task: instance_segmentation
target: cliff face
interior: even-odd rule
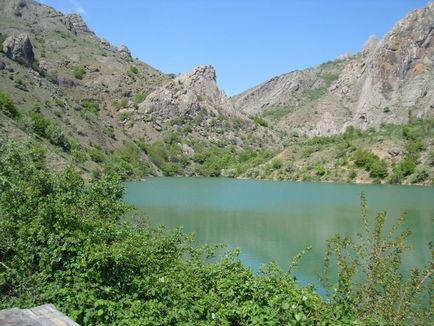
[[[211,66],[204,66],[196,68],[191,72],[178,76],[171,82],[167,84],[148,95],[144,101],[139,106],[139,113],[150,114],[158,116],[163,122],[174,116],[187,115],[193,117],[202,112],[217,114],[224,113],[235,114],[231,104],[224,92],[217,88],[215,69]]]
[[[352,125],[363,129],[389,122],[401,123],[407,121],[409,114],[422,117],[433,115],[434,92],[432,87],[434,80],[433,60],[434,56],[434,3],[429,3],[426,7],[412,12],[399,22],[379,41],[373,36],[367,41],[362,52],[354,56],[346,55],[336,60],[311,69],[291,73],[276,77],[267,82],[240,94],[231,99],[235,107],[242,112],[261,114],[277,120],[280,127],[291,130],[296,130],[307,135],[325,135],[343,132],[347,126]]]

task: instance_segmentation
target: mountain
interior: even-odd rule
[[[360,53],[345,55],[316,67],[284,74],[231,98],[218,88],[215,69],[210,64],[179,75],[165,74],[134,57],[126,45],[116,46],[96,35],[76,13],[66,15],[52,8],[32,0],[0,0],[0,140],[31,141],[45,150],[48,162],[54,170],[72,164],[86,176],[112,170],[125,179],[137,179],[149,175],[193,175],[351,182],[431,183],[433,179],[434,151],[433,31],[434,3],[410,13],[381,40],[370,37]]]
[[[0,91],[14,102],[21,115],[13,117],[0,110],[0,129],[3,137],[18,139],[30,137],[47,150],[49,163],[55,169],[72,163],[87,174],[102,166],[107,169],[113,169],[130,179],[149,174],[200,174],[205,171],[193,159],[194,153],[208,151],[215,152],[228,144],[235,145],[231,150],[234,155],[246,149],[256,151],[268,143],[272,148],[279,147],[273,139],[273,133],[258,125],[254,121],[235,111],[223,92],[217,88],[214,68],[210,66],[196,68],[191,72],[179,76],[167,75],[133,57],[125,45],[115,46],[95,35],[77,13],[65,15],[52,8],[31,0],[0,0],[0,29],[3,51],[0,55]],[[216,167],[211,174],[219,175],[221,171]]]
[[[235,107],[242,112],[259,114],[276,122],[279,127],[292,132],[296,131],[305,135],[330,135],[344,132],[349,125],[365,130],[386,123],[406,123],[410,115],[421,117],[434,117],[434,111],[434,34],[434,3],[430,2],[426,7],[413,11],[400,21],[380,41],[373,36],[367,41],[361,52],[355,55],[345,55],[335,60],[313,68],[281,75],[236,96],[231,99]]]

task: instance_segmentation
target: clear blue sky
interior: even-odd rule
[[[222,0],[40,0],[65,13],[80,12],[90,28],[94,30],[98,36],[105,38],[115,45],[125,44],[130,48],[132,55],[166,73],[177,73],[189,71],[196,66],[206,64],[213,64],[217,71],[218,84],[229,95],[233,95],[279,74],[320,64],[346,52],[358,52],[369,35],[375,34],[380,38],[400,19],[411,10],[422,7],[427,4],[428,0]]]

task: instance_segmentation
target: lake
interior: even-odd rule
[[[407,218],[404,226],[413,230],[409,242],[412,251],[404,256],[403,269],[408,270],[413,266],[427,264],[432,258],[427,244],[433,239],[434,201],[434,187],[387,185],[372,185],[305,183],[278,181],[245,180],[214,178],[160,177],[162,178],[150,178],[145,181],[126,183],[126,201],[135,206],[148,217],[153,225],[163,224],[171,228],[182,226],[186,232],[194,233],[198,242],[211,244],[224,243],[227,249],[241,248],[240,257],[244,264],[257,270],[260,264],[275,261],[286,270],[292,257],[308,246],[314,247],[301,261],[295,273],[302,283],[313,282],[317,283],[317,273],[321,272],[326,241],[337,233],[344,235],[354,235],[361,230],[360,193],[365,192],[371,219],[379,210],[386,210],[391,221],[406,213]]]

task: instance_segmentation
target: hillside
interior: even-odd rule
[[[346,54],[337,59],[313,68],[281,75],[236,96],[231,99],[235,107],[243,112],[260,114],[289,132],[296,131],[300,134],[312,136],[343,133],[349,125],[365,130],[388,123],[407,123],[409,115],[426,118],[434,116],[434,60],[434,3],[430,2],[426,7],[412,12],[396,24],[380,41],[375,36],[371,36],[360,53],[354,55]]]
[[[232,143],[231,153],[261,152],[268,139],[271,148],[277,147],[271,133],[232,109],[224,94],[217,88],[215,73],[213,67],[203,67],[180,76],[167,75],[132,57],[126,46],[117,47],[98,37],[90,30],[78,14],[65,15],[49,7],[33,1],[17,1],[1,0],[0,5],[0,32],[4,50],[0,55],[0,66],[1,92],[14,103],[20,114],[12,116],[1,110],[1,134],[9,138],[25,138],[29,136],[48,150],[50,166],[57,168],[72,163],[87,174],[99,168],[115,170],[128,178],[135,178],[150,174],[207,174],[220,175],[221,171],[206,171],[202,166],[206,159],[193,159],[193,155],[208,151],[221,153],[221,149]],[[20,49],[20,38],[29,40],[28,50]],[[160,99],[166,104],[156,107],[153,103]],[[9,43],[17,48],[7,55]],[[13,58],[13,51],[17,52],[17,56]],[[152,105],[152,113],[147,107]],[[240,133],[241,128],[247,132]]]
[[[284,74],[231,98],[218,88],[215,69],[211,65],[198,67],[181,75],[165,74],[133,57],[126,45],[116,46],[94,34],[78,14],[64,14],[52,8],[31,0],[0,0],[0,120],[0,139],[30,139],[47,151],[49,165],[55,170],[71,163],[87,176],[105,171],[115,171],[125,179],[137,179],[149,175],[194,175],[352,182],[430,183],[433,179],[434,150],[432,127],[434,105],[433,36],[434,7],[432,3],[407,15],[381,41],[371,37],[359,54],[344,56],[316,67]],[[366,151],[384,168],[381,174],[371,173],[371,166],[358,166],[353,154],[358,149]],[[404,173],[395,170],[409,158],[412,168]],[[347,130],[352,134],[349,141]]]

